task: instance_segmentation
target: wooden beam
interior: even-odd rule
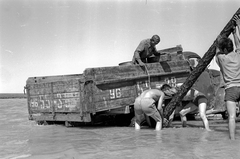
[[[194,70],[193,70],[189,76],[180,88],[180,89],[177,94],[176,94],[165,108],[164,111],[164,116],[165,118],[169,119],[169,117],[175,109],[179,104],[179,103],[183,98],[201,74],[209,64],[215,55],[216,51],[216,49],[217,39],[216,39],[209,49],[204,55]],[[220,33],[220,35],[224,37],[228,37],[231,33],[233,29],[234,28],[232,27],[236,25],[232,18],[236,15],[240,16],[240,7]]]

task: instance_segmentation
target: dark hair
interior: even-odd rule
[[[169,97],[172,97],[177,93],[171,89],[174,88],[169,85],[169,84],[163,84],[161,88],[161,89],[164,93],[165,95]]]
[[[163,91],[165,91],[171,88],[173,88],[168,84],[163,84],[160,89]]]
[[[153,41],[157,43],[160,42],[160,37],[157,35],[153,35],[151,39]]]
[[[234,50],[233,43],[231,39],[226,37],[221,38],[218,42],[218,46],[221,51],[224,51],[226,49],[228,53],[232,52]]]

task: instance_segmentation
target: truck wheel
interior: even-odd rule
[[[38,125],[48,125],[50,124],[46,121],[36,121]]]
[[[115,122],[117,126],[127,126],[131,125],[132,119],[133,119],[133,115],[131,114],[119,114],[115,116]]]
[[[226,110],[225,111],[221,113],[222,117],[224,120],[228,119],[228,114]]]
[[[229,112],[225,111],[221,113],[222,117],[224,120],[228,119],[228,113]],[[238,117],[240,113],[240,112],[237,111],[236,113],[236,117]]]

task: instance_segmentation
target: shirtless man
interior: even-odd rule
[[[142,92],[140,96],[139,96],[135,99],[134,108],[136,121],[135,122],[135,129],[138,130],[141,128],[141,125],[140,125],[143,119],[144,114],[145,115],[148,117],[150,116],[151,117],[156,121],[156,125],[155,129],[158,131],[162,129],[163,117],[163,111],[162,106],[163,100],[165,95],[164,94],[161,90],[157,89],[150,89]]]
[[[207,131],[211,131],[209,127],[209,123],[207,118],[206,116],[207,98],[204,94],[195,89],[191,88],[184,97],[183,100],[189,100],[195,105],[191,106],[187,105],[179,112],[181,119],[183,128],[184,127],[186,127],[187,118],[186,117],[187,114],[194,111],[198,108],[199,109],[199,113],[202,120],[204,126]],[[177,89],[167,84],[164,84],[161,89],[167,96],[173,96],[176,92],[177,94]],[[178,88],[180,85],[182,84],[178,84]]]

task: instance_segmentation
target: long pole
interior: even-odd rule
[[[181,86],[180,89],[177,94],[176,94],[165,108],[164,111],[164,117],[168,119],[169,119],[169,117],[175,109],[176,107],[186,94],[201,74],[209,64],[215,55],[216,51],[216,49],[217,39],[216,39],[209,49],[204,55],[197,65],[193,70],[189,76],[186,80]],[[240,16],[240,7],[220,33],[220,35],[224,37],[228,37],[231,33],[234,25],[235,26],[236,25],[234,21],[233,22],[233,17],[236,15]]]

